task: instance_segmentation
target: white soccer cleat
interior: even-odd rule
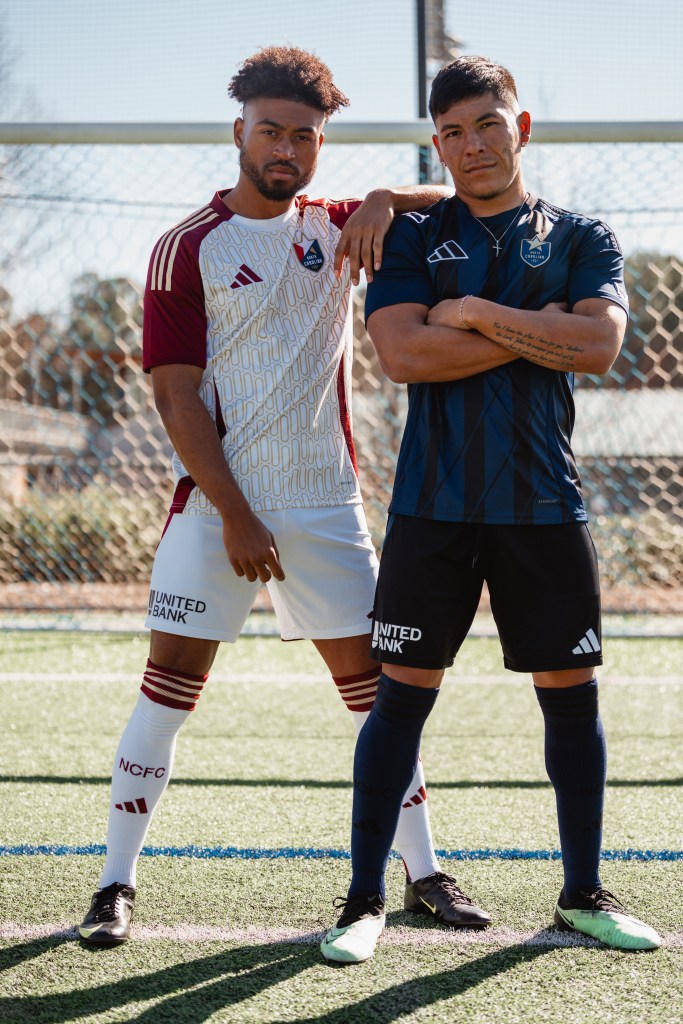
[[[377,941],[385,926],[384,901],[380,894],[358,895],[342,901],[337,905],[345,907],[335,926],[328,931],[320,946],[324,959],[340,963],[360,963],[373,957]]]
[[[573,930],[595,938],[611,948],[627,950],[650,950],[658,948],[661,944],[661,939],[657,932],[650,926],[627,913],[625,909],[609,891],[600,888],[593,892],[582,892],[578,899],[571,901],[576,905],[568,906],[562,891],[557,904],[554,917],[556,925],[562,930]]]

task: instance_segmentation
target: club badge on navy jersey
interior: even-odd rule
[[[294,243],[295,252],[299,261],[305,268],[314,272],[318,272],[322,267],[324,263],[324,258],[321,249],[320,244],[318,240],[304,240],[302,244]]]
[[[537,233],[533,239],[523,239],[521,242],[520,254],[523,261],[528,265],[535,268],[542,265],[547,262],[550,256],[551,242],[542,241]]]

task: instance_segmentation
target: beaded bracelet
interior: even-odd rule
[[[470,326],[465,320],[463,316],[463,311],[464,305],[467,299],[472,296],[466,295],[461,298],[458,312],[459,324],[460,328],[464,330],[471,330]]]

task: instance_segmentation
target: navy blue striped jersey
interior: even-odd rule
[[[553,524],[583,521],[587,518],[571,442],[574,419],[573,374],[555,371],[521,359],[458,381],[408,385],[409,411],[400,451],[390,512],[447,521],[500,524]],[[605,298],[627,309],[622,254],[616,238],[606,224],[556,207],[530,196],[501,242],[501,254],[496,256],[493,238],[457,197],[451,197],[420,213],[405,214],[396,219],[385,241],[382,266],[367,289],[366,318],[381,307],[414,302],[431,307],[442,300],[472,294],[510,307],[538,310],[550,302],[567,302],[570,311],[580,299]],[[482,221],[499,240],[514,213],[509,211]]]

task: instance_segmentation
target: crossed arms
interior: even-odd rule
[[[550,303],[539,311],[515,309],[473,296],[442,300],[432,308],[416,303],[405,303],[381,308],[370,314],[367,327],[384,372],[396,383],[429,383],[459,380],[502,365],[521,357],[552,370],[604,374],[613,363],[623,339],[627,316],[621,306],[604,299],[594,298],[578,301],[569,313],[564,303]]]

